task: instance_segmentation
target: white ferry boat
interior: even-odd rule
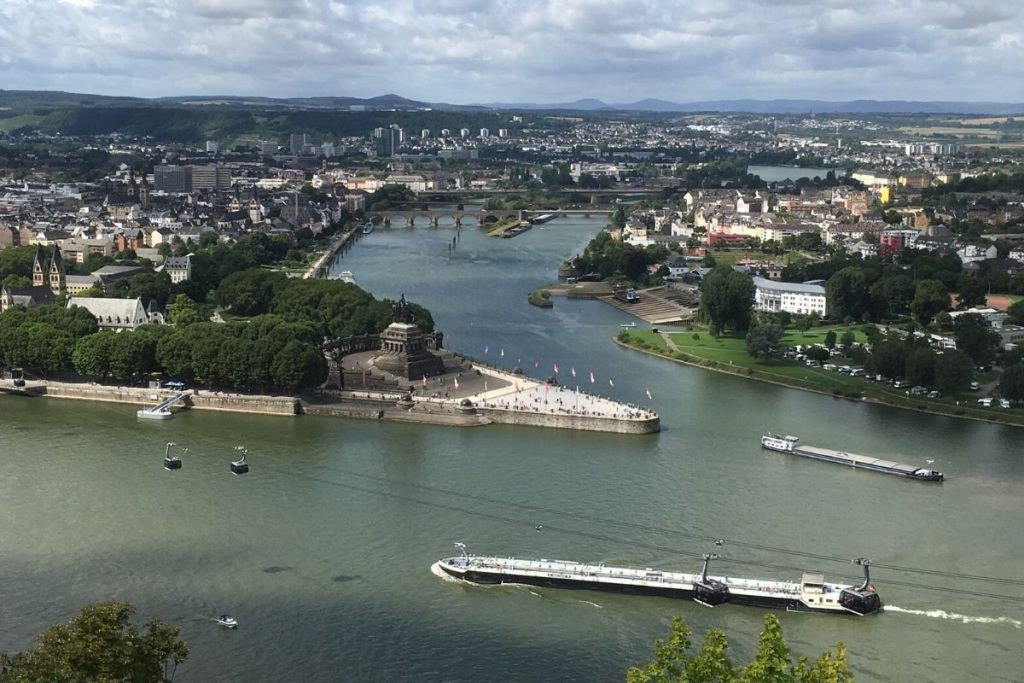
[[[801,445],[798,437],[789,435],[781,436],[769,433],[761,436],[761,446],[766,449],[794,454],[823,461],[924,481],[940,482],[944,480],[943,473],[929,468],[919,467],[847,452]]]
[[[869,578],[869,560],[862,558],[853,561],[864,568],[864,583],[858,586],[825,582],[823,575],[805,573],[800,582],[793,582],[708,575],[708,563],[719,556],[705,553],[702,573],[690,573],[584,564],[570,561],[540,559],[536,560],[468,555],[464,544],[456,543],[462,555],[439,560],[431,568],[436,575],[482,584],[524,584],[543,587],[582,589],[687,599],[712,607],[729,602],[751,606],[782,609],[790,611],[864,615],[880,611],[883,604]]]

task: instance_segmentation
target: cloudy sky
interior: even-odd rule
[[[365,97],[393,93],[420,100],[459,103],[496,102],[562,102],[590,96],[619,103],[650,97],[680,101],[742,98],[897,99],[995,101],[1024,101],[1024,2],[1015,0],[355,0],[0,0],[0,88],[53,90],[143,96],[206,94],[285,96],[342,95]]]

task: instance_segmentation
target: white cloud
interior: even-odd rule
[[[371,96],[387,92],[433,101],[563,101],[589,96],[616,102],[652,97],[681,100],[784,97],[836,99],[1024,99],[1024,25],[1024,8],[1015,2],[940,0],[772,0],[366,0],[3,0],[0,4],[0,80],[6,88],[56,89],[151,96],[180,94],[335,95]]]

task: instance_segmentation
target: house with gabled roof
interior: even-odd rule
[[[126,330],[133,330],[150,322],[149,317],[142,303],[141,298],[129,299],[121,299],[94,297],[70,297],[67,303],[67,308],[78,307],[85,308],[96,318],[100,330],[112,330],[118,332]]]
[[[169,275],[172,283],[177,283],[190,280],[192,267],[191,260],[191,254],[187,254],[181,257],[169,256],[165,258],[164,263],[156,270],[165,272]]]

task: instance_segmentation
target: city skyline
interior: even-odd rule
[[[1024,90],[1024,8],[980,0],[966,9],[949,2],[866,0],[861,3],[790,0],[770,4],[743,0],[686,3],[573,0],[562,2],[489,3],[484,0],[390,0],[361,4],[323,0],[40,0],[10,0],[0,7],[0,38],[8,48],[0,58],[0,81],[6,89],[53,90],[150,97],[196,95],[371,97],[391,92],[420,101],[466,104],[501,102],[557,103],[592,97],[614,104],[653,98],[681,102],[720,99],[922,100],[1015,101]]]

